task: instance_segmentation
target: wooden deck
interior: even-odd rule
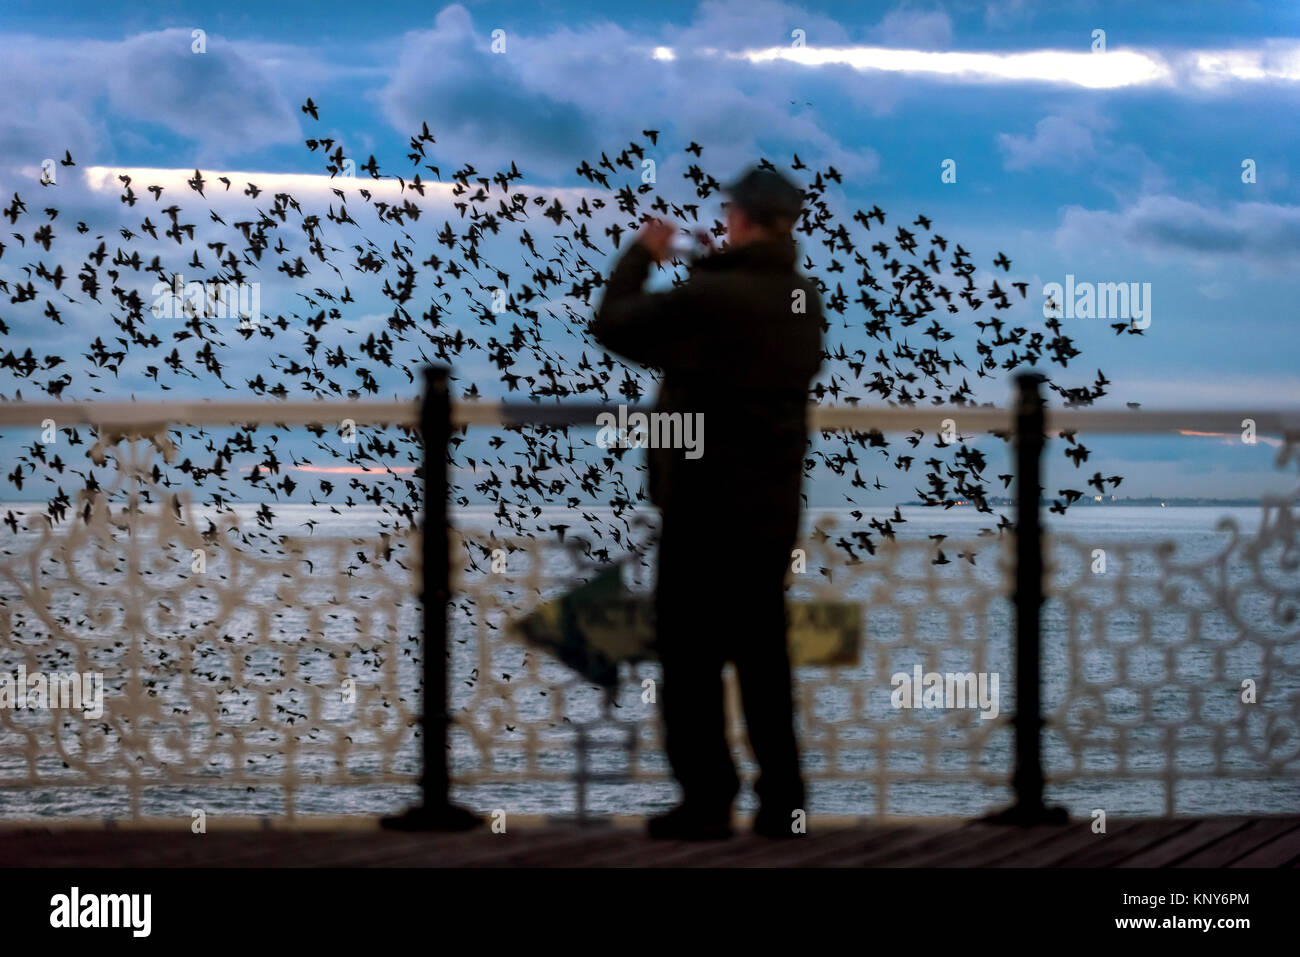
[[[631,822],[596,827],[537,822],[511,824],[507,833],[411,834],[383,832],[367,821],[346,826],[285,829],[220,827],[198,836],[179,828],[37,826],[30,824],[0,825],[0,867],[372,867],[1211,867],[1300,867],[1300,816],[1111,821],[1107,835],[1093,834],[1090,821],[1025,829],[962,821],[886,824],[817,823],[805,839],[771,842],[740,830],[730,841],[701,843],[651,841]]]

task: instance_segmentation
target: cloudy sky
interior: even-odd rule
[[[574,162],[656,127],[675,140],[708,143],[711,171],[730,175],[763,154],[834,165],[844,174],[843,201],[851,206],[877,204],[904,217],[925,213],[987,263],[1002,250],[1031,284],[1026,316],[1041,308],[1043,286],[1057,281],[1150,283],[1150,325],[1143,336],[1115,336],[1104,319],[1067,319],[1088,371],[1102,367],[1114,384],[1110,401],[1147,407],[1300,408],[1300,156],[1300,5],[1288,3],[1071,3],[989,2],[796,4],[763,0],[617,5],[580,2],[423,4],[295,3],[11,3],[0,10],[0,56],[9,89],[0,104],[0,197],[35,194],[42,160],[72,152],[79,165],[58,171],[61,202],[92,223],[121,215],[111,172],[142,169],[181,180],[197,167],[308,188],[320,169],[302,149],[306,136],[334,136],[357,155],[404,155],[408,135],[426,120],[439,139],[429,155],[453,165],[470,157],[484,169],[515,159],[529,183],[579,188]],[[1105,443],[1101,466],[1131,476],[1130,494],[1250,494],[1271,480],[1271,447],[1247,449],[1233,437]],[[48,349],[70,330],[11,319],[7,348]],[[159,397],[138,369],[101,385],[111,397]],[[12,279],[24,261],[12,251],[0,261],[0,275]],[[1010,388],[1006,380],[990,384],[980,398],[999,400]],[[322,108],[319,124],[298,108],[309,95]],[[205,52],[194,53],[195,31],[201,29]],[[74,329],[96,320],[73,314]]]

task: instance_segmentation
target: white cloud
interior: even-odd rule
[[[702,162],[720,179],[731,175],[772,147],[771,140],[800,142],[800,156],[813,163],[831,162],[849,176],[871,175],[878,167],[878,157],[869,149],[845,150],[823,124],[835,117],[791,107],[808,99],[801,88],[809,79],[798,70],[758,71],[744,61],[723,57],[719,44],[740,45],[787,37],[794,28],[832,42],[847,40],[842,27],[825,18],[772,0],[751,3],[703,3],[687,27],[667,27],[662,37],[648,37],[605,21],[580,28],[560,27],[544,34],[508,34],[505,54],[492,54],[489,31],[458,5],[440,12],[433,29],[405,34],[390,81],[378,94],[388,118],[399,129],[416,129],[425,120],[439,132],[439,148],[487,165],[527,159],[528,172],[550,176],[571,173],[578,160],[635,137],[644,144],[643,126],[662,130],[664,142],[699,140],[709,149]],[[660,149],[648,153],[659,163],[658,177],[679,178],[692,159]]]
[[[1300,207],[1256,202],[1235,203],[1217,209],[1174,196],[1163,194],[1146,196],[1120,211],[1091,210],[1076,206],[1066,207],[1055,238],[1059,248],[1074,250],[1108,248],[1117,254],[1134,252],[1156,259],[1173,254],[1198,256],[1211,263],[1227,259],[1240,260],[1257,267],[1293,269],[1300,261]]]
[[[25,165],[70,150],[77,156],[100,151],[120,134],[112,127],[125,120],[150,124],[197,143],[199,153],[208,161],[299,138],[299,123],[294,110],[281,92],[272,69],[258,55],[245,55],[240,45],[209,34],[207,53],[192,53],[189,29],[171,29],[134,35],[118,42],[0,34],[0,58],[6,65],[6,95],[0,105],[0,160]]]
[[[1031,0],[994,0],[986,4],[984,20],[987,26],[994,29],[1002,29],[1010,27],[1020,22],[1030,20],[1037,11]]]
[[[906,8],[898,8],[888,13],[872,32],[875,39],[889,45],[922,48],[941,48],[950,45],[953,31],[951,19],[942,11],[917,11]]]
[[[1233,82],[1281,81],[1290,82],[1300,81],[1300,44],[1272,42],[1261,48],[1195,51],[1188,55],[1185,69],[1190,81],[1199,86],[1214,87]]]
[[[1097,157],[1098,147],[1093,134],[1111,127],[1110,121],[1096,111],[1087,109],[1076,109],[1047,116],[1038,121],[1032,136],[1004,133],[998,134],[997,141],[1006,155],[1004,165],[1007,170],[1023,170],[1038,166],[1056,166],[1072,168]]]

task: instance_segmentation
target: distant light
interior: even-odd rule
[[[671,47],[660,46],[653,49],[653,59],[664,61],[670,61],[675,60],[675,54]]]
[[[377,180],[368,176],[331,176],[325,173],[217,170],[199,170],[204,179],[207,198],[239,198],[250,181],[269,194],[281,192],[309,194],[314,193],[328,194],[333,188],[351,192],[364,189],[381,196],[406,196],[417,204],[422,198],[413,192],[408,180],[405,190],[396,178],[387,176]],[[142,183],[162,186],[182,195],[189,195],[191,189],[188,184],[195,172],[195,168],[164,168],[87,166],[84,171],[84,180],[88,188],[96,192],[115,194],[123,189],[119,175],[129,175],[138,188]],[[453,183],[421,182],[428,195],[423,200],[430,201],[438,195],[450,200],[454,187]],[[225,176],[233,185],[228,189],[218,176]]]
[[[1100,89],[1171,82],[1174,73],[1160,56],[1129,50],[1110,51],[1104,54],[1057,50],[1039,50],[1005,53],[906,50],[875,47],[789,47],[781,46],[732,54],[756,63],[784,60],[811,66],[843,64],[858,70],[942,75],[963,82],[1046,82]]]

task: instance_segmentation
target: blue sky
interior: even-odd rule
[[[1300,408],[1297,318],[1300,266],[1300,5],[1283,3],[1055,3],[995,2],[797,4],[747,1],[643,5],[467,3],[457,5],[298,3],[213,5],[140,2],[125,5],[8,3],[0,14],[0,53],[11,94],[0,105],[0,196],[35,194],[41,159],[72,151],[80,166],[60,175],[59,200],[66,216],[109,225],[123,217],[116,190],[79,178],[90,168],[318,175],[301,143],[307,135],[335,136],[357,155],[398,159],[423,118],[439,137],[429,155],[449,167],[468,158],[484,169],[515,158],[528,183],[579,188],[575,162],[657,127],[666,139],[706,143],[711,172],[730,175],[761,154],[841,169],[847,208],[877,203],[899,220],[922,212],[974,252],[986,278],[994,253],[1005,250],[1031,289],[1017,321],[1034,318],[1044,284],[1066,280],[1151,283],[1151,324],[1144,335],[1115,337],[1104,320],[1070,319],[1085,377],[1102,367],[1114,384],[1110,403],[1207,408]],[[1098,442],[1100,465],[1130,477],[1128,493],[1237,495],[1276,485],[1269,446],[1208,439]],[[54,348],[71,331],[33,322],[0,304],[12,332],[4,347]],[[108,397],[160,398],[154,384],[135,368],[100,384]],[[489,395],[499,392],[485,364],[457,370]],[[1011,388],[1006,379],[987,384],[979,398],[1002,402]],[[0,276],[11,278],[26,260],[12,250],[0,261]],[[69,309],[72,330],[93,330],[96,316]],[[321,106],[320,124],[298,110],[309,95]],[[193,29],[206,31],[206,54],[191,53]],[[944,160],[956,161],[956,183],[940,180]],[[489,49],[497,29],[505,31],[505,53]],[[384,383],[389,395],[403,394],[405,378]],[[685,168],[677,155],[663,159],[666,173]],[[1105,30],[1105,52],[1093,51],[1095,30]],[[1254,183],[1242,182],[1245,160],[1254,161]],[[906,489],[884,494],[885,502],[911,497]],[[277,293],[269,279],[263,309]]]

